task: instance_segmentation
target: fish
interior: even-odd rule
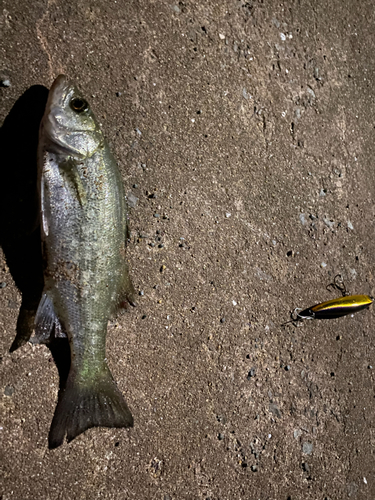
[[[299,312],[296,311],[296,319],[331,319],[341,317],[367,308],[374,302],[374,298],[368,295],[351,295],[341,297],[320,303]]]
[[[38,149],[38,180],[42,250],[44,262],[44,289],[35,317],[35,342],[45,344],[53,338],[69,338],[71,365],[65,386],[60,393],[49,433],[49,449],[62,445],[66,436],[68,442],[91,427],[127,428],[133,426],[133,416],[108,367],[106,357],[106,337],[108,322],[126,304],[135,305],[135,294],[126,259],[126,249],[129,236],[126,199],[120,172],[91,107],[76,86],[64,75],[59,75],[52,84],[40,126]]]

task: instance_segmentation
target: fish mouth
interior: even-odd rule
[[[43,118],[41,124],[41,129],[40,133],[45,135],[51,144],[55,146],[56,152],[68,153],[69,149],[65,143],[59,138],[64,136],[68,130],[62,123],[61,118],[63,114],[64,106],[67,96],[74,92],[74,87],[68,80],[66,76],[61,74],[54,81],[50,89]]]
[[[67,97],[74,93],[75,89],[73,84],[69,82],[66,76],[61,74],[54,81],[49,92],[45,112],[45,116],[51,116],[52,112],[63,111],[66,101]]]
[[[61,108],[64,102],[64,98],[69,90],[72,86],[68,80],[66,75],[60,74],[54,81],[49,92],[48,100],[47,102],[47,106],[52,104],[55,106],[59,103]]]

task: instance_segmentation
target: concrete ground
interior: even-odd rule
[[[340,272],[350,293],[374,294],[375,141],[374,58],[374,2],[325,1],[163,0],[33,1],[3,0],[0,21],[0,107],[2,160],[0,170],[0,300],[1,500],[65,499],[154,500],[375,499],[375,374],[374,308],[344,318],[283,325],[295,307],[304,308],[340,295],[325,288]],[[96,113],[120,166],[130,203],[131,241],[128,254],[133,282],[140,293],[137,307],[109,324],[107,355],[111,370],[134,415],[134,429],[92,429],[56,450],[48,451],[47,438],[57,398],[59,375],[48,348],[28,344],[9,354],[10,345],[34,308],[41,286],[39,236],[35,228],[35,156],[38,126],[48,88],[57,74],[65,73],[78,84]]]

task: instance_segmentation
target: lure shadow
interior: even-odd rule
[[[16,336],[10,348],[10,353],[28,342],[33,330],[35,314],[43,291],[43,265],[39,225],[39,215],[37,185],[37,151],[39,127],[44,111],[48,95],[48,89],[43,86],[32,86],[17,100],[0,129],[0,149],[1,153],[0,172],[0,184],[2,188],[0,196],[0,245],[4,252],[7,264],[17,287],[23,296],[16,329]],[[64,386],[70,363],[69,345],[67,339],[54,339],[48,346],[56,363],[60,376],[60,388]]]

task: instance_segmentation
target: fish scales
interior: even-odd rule
[[[133,418],[122,395],[115,384],[106,362],[105,345],[108,319],[125,300],[134,306],[134,290],[129,276],[125,258],[127,219],[125,195],[120,173],[108,145],[88,104],[79,91],[64,75],[60,75],[52,85],[40,129],[38,157],[42,242],[45,264],[43,296],[36,315],[35,332],[37,341],[47,343],[52,335],[68,337],[71,350],[71,367],[66,386],[59,399],[50,430],[49,445],[53,448],[62,444],[66,433],[68,441],[92,426],[128,427],[133,425]]]

